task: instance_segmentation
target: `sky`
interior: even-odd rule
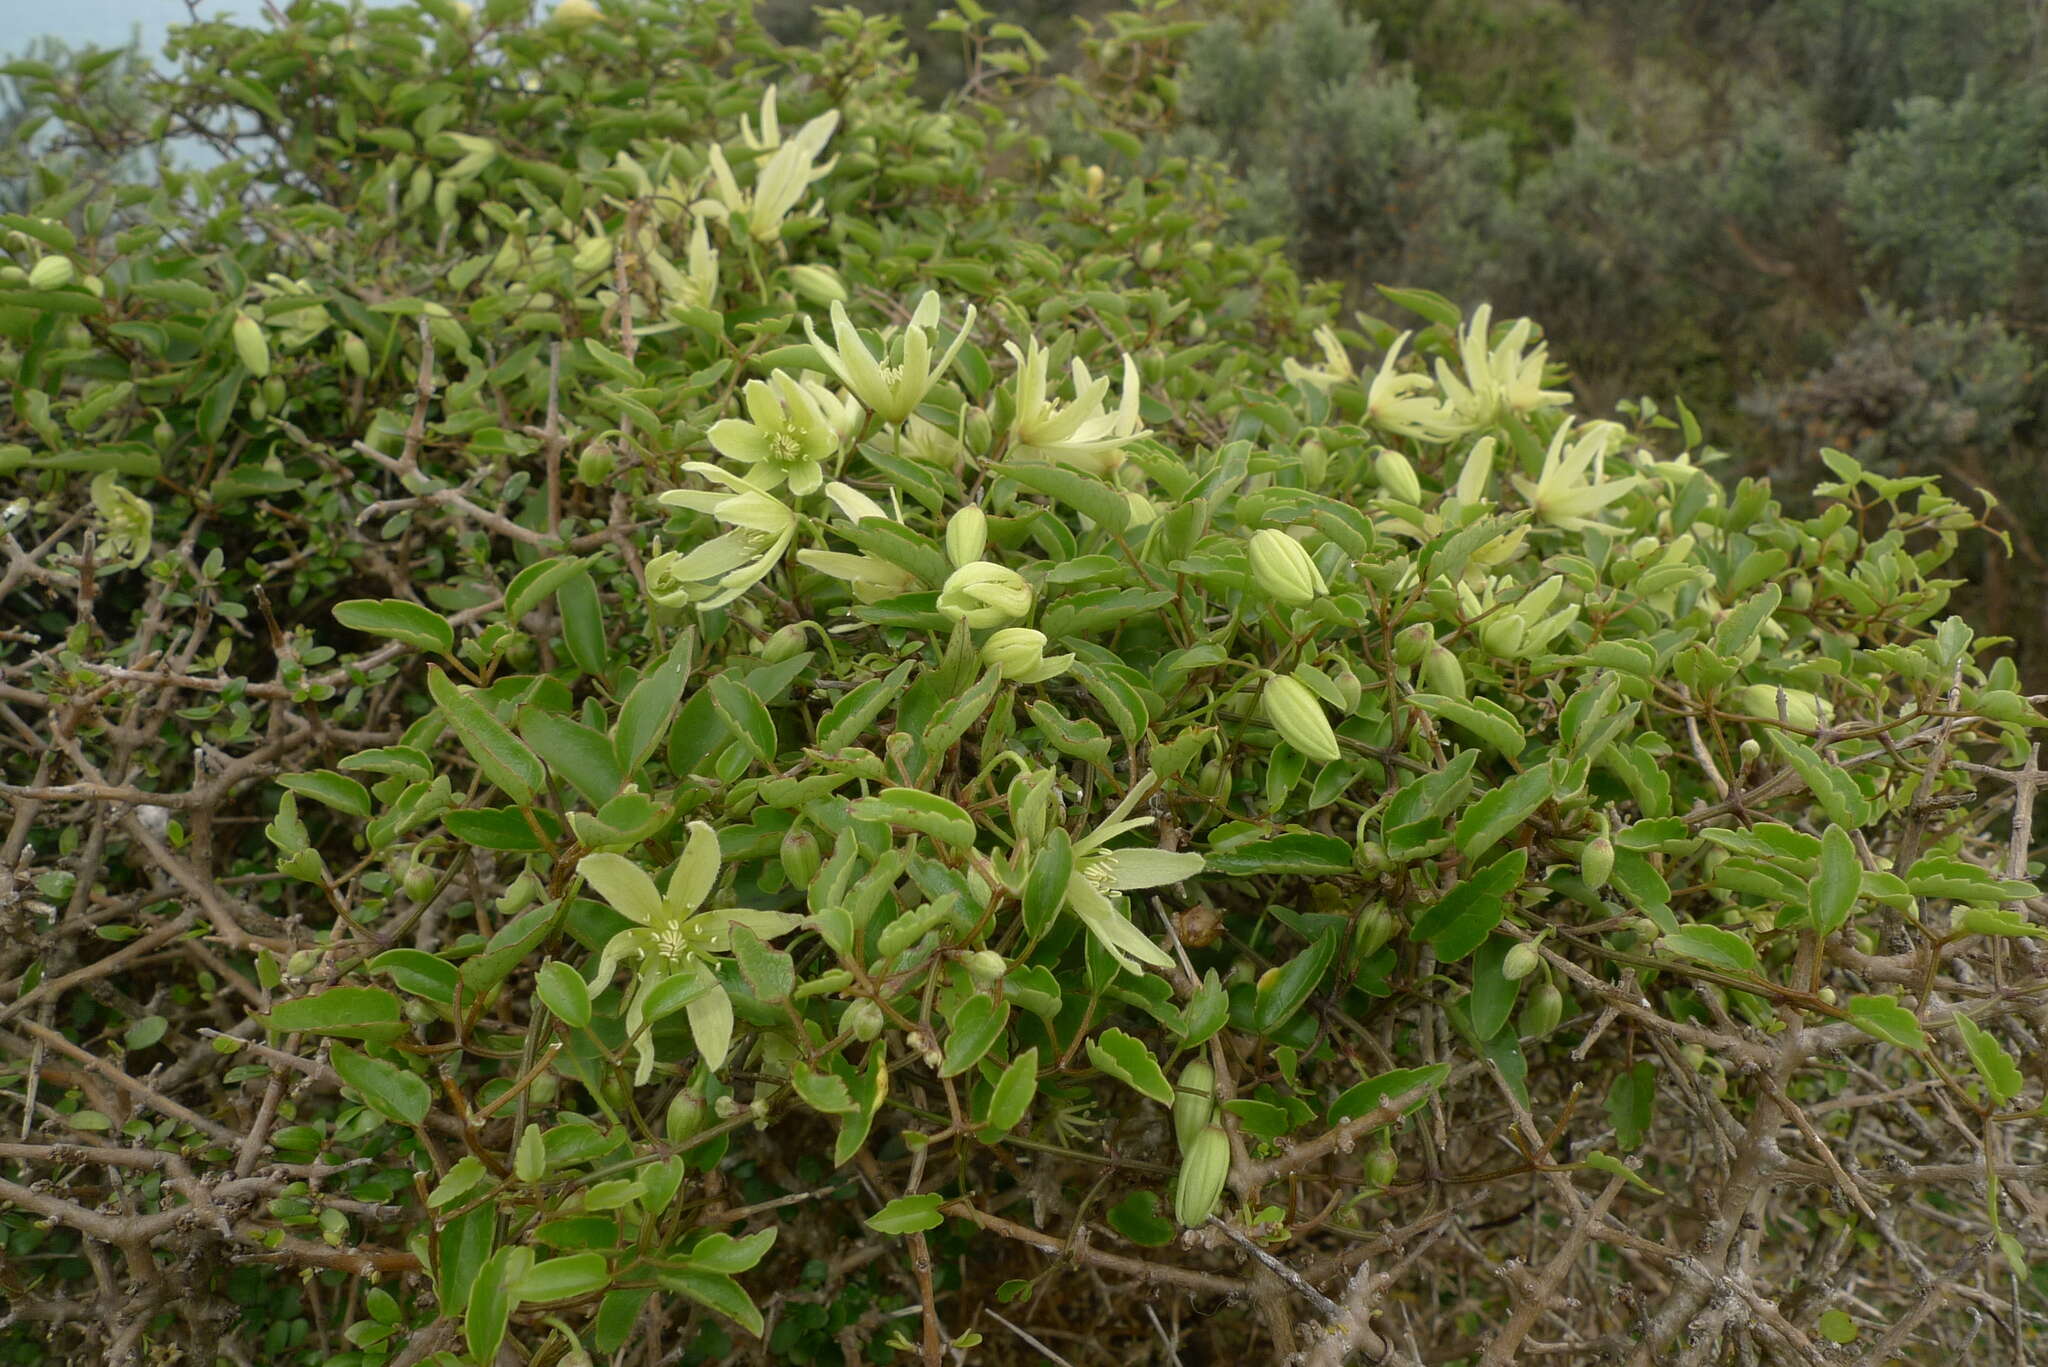
[[[55,37],[75,46],[90,44],[105,47],[126,44],[139,26],[145,52],[159,54],[169,26],[188,22],[189,13],[184,0],[53,0],[0,0],[7,22],[0,24],[0,52],[14,53],[39,36]],[[202,18],[225,14],[244,19],[255,18],[263,13],[263,0],[200,0],[198,8]]]

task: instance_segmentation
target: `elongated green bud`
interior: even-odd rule
[[[366,377],[370,368],[370,358],[366,344],[361,337],[353,333],[344,333],[341,342],[344,361],[356,375]]]
[[[885,1024],[885,1015],[880,1005],[872,999],[862,998],[848,1007],[842,1019],[842,1028],[847,1029],[861,1042],[871,1042],[880,1035]]]
[[[1615,851],[1611,840],[1603,834],[1595,839],[1587,842],[1581,856],[1580,866],[1581,876],[1590,889],[1597,891],[1605,887],[1612,873],[1615,860]]]
[[[1429,690],[1440,695],[1461,699],[1466,696],[1466,683],[1462,666],[1456,656],[1446,646],[1438,645],[1431,649],[1422,661],[1422,673]]]
[[[1050,827],[1057,775],[1051,769],[1041,769],[1020,776],[1011,782],[1007,796],[1017,838],[1021,843],[1036,844],[1044,839]]]
[[[1181,1167],[1175,1188],[1175,1216],[1182,1226],[1195,1227],[1204,1224],[1216,1208],[1229,1174],[1231,1162],[1228,1138],[1221,1126],[1211,1124],[1200,1131],[1188,1148]]]
[[[270,374],[270,360],[268,347],[261,325],[246,313],[238,313],[231,327],[231,339],[237,355],[245,369],[259,380]]]
[[[1785,702],[1784,720],[1794,727],[1815,731],[1832,717],[1832,709],[1814,693],[1804,690],[1787,688],[1782,690]],[[1751,716],[1772,721],[1779,720],[1779,686],[1753,683],[1735,691],[1735,700],[1739,709]]]
[[[1381,1141],[1368,1156],[1365,1163],[1365,1176],[1372,1185],[1383,1189],[1392,1183],[1398,1172],[1398,1158],[1386,1133],[1382,1131]]]
[[[1396,663],[1404,667],[1413,668],[1423,661],[1436,644],[1432,629],[1425,623],[1415,623],[1402,630],[1395,639],[1394,652]]]
[[[779,858],[785,873],[793,887],[801,889],[809,887],[822,866],[822,857],[817,837],[807,826],[795,825],[788,830],[780,843]]]
[[[1187,1154],[1196,1140],[1213,1119],[1215,1107],[1215,1079],[1213,1070],[1207,1062],[1197,1059],[1189,1063],[1181,1072],[1173,1104],[1173,1118],[1177,1142],[1183,1154]]]
[[[1546,981],[1532,990],[1524,1004],[1518,1022],[1520,1036],[1538,1038],[1549,1035],[1561,1020],[1563,1005],[1562,993],[1554,983]]]
[[[1481,643],[1490,654],[1500,659],[1513,659],[1519,656],[1527,634],[1527,623],[1518,615],[1511,613],[1497,613],[1481,625],[1479,631]]]
[[[958,569],[981,559],[987,540],[987,519],[981,508],[975,505],[967,505],[958,510],[948,521],[945,531],[946,551],[951,564]]]
[[[1541,951],[1535,942],[1521,942],[1512,947],[1504,958],[1501,969],[1502,977],[1509,981],[1518,981],[1531,975],[1541,965]]]
[[[56,290],[69,285],[75,277],[75,266],[67,256],[51,255],[40,258],[28,272],[27,283],[32,290]]]
[[[814,304],[829,305],[835,303],[844,304],[850,296],[841,277],[831,267],[815,264],[801,264],[790,268],[789,274],[792,286],[798,294]]]
[[[1374,458],[1374,473],[1379,483],[1390,496],[1403,503],[1419,505],[1422,499],[1422,491],[1419,479],[1409,461],[1399,453],[1382,447]]]
[[[1262,698],[1262,707],[1268,719],[1286,742],[1309,759],[1322,763],[1334,762],[1342,757],[1335,734],[1319,701],[1305,685],[1290,676],[1278,675],[1267,683]]]
[[[669,1142],[679,1144],[691,1138],[702,1130],[708,1118],[708,1107],[692,1087],[684,1087],[669,1103],[664,1116],[664,1133]]]
[[[979,987],[986,988],[1005,976],[1010,965],[998,951],[984,949],[967,956],[964,965],[970,977]]]
[[[1319,570],[1300,543],[1283,531],[1268,527],[1254,534],[1248,545],[1248,556],[1254,580],[1260,589],[1277,602],[1291,606],[1306,605],[1327,592],[1327,586]]]

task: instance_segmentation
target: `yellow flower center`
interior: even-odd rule
[[[806,458],[803,448],[796,438],[785,432],[778,432],[770,436],[767,443],[771,461],[779,465],[786,466],[802,463]]]

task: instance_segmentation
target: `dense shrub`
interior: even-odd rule
[[[226,162],[102,189],[48,159],[0,241],[0,365],[13,389],[0,463],[19,486],[0,537],[0,794],[0,982],[0,1358],[334,1364],[1034,1360],[1505,1361],[1537,1351],[1638,1362],[1827,1359],[1827,1341],[1884,1361],[2038,1352],[2041,966],[2030,850],[2035,712],[2011,664],[1948,610],[1947,563],[1979,519],[1928,479],[1886,477],[1835,451],[1809,516],[1723,466],[1684,407],[1579,413],[1533,326],[1412,289],[1388,294],[1416,330],[1329,325],[1333,293],[1221,231],[1238,191],[1212,167],[1166,157],[1140,177],[1050,155],[1075,108],[1132,148],[1160,110],[1176,30],[1149,12],[1106,21],[1072,86],[1039,85],[1025,37],[964,17],[973,94],[927,109],[887,25],[836,13],[813,48],[778,45],[736,4],[568,3],[537,24],[518,0],[377,10],[294,0],[277,28],[188,27],[147,112],[58,131],[116,154],[196,131]]]

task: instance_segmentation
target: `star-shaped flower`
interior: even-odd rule
[[[709,428],[709,440],[721,454],[752,467],[749,481],[768,491],[786,482],[794,495],[815,493],[825,481],[824,465],[837,455],[842,441],[836,420],[842,416],[820,404],[819,395],[786,372],[775,371],[768,381],[751,380],[742,392],[751,420],[724,419]]]
[[[1101,849],[1106,843],[1120,835],[1151,824],[1155,818],[1128,816],[1154,785],[1154,776],[1149,774],[1137,783],[1102,823],[1072,846],[1073,866],[1067,882],[1065,906],[1079,918],[1100,944],[1129,972],[1142,975],[1145,965],[1172,967],[1173,959],[1134,926],[1111,899],[1111,895],[1173,884],[1202,873],[1204,862],[1202,855],[1151,848]]]
[[[686,851],[671,874],[665,895],[639,866],[621,855],[600,852],[583,856],[576,867],[589,885],[634,926],[616,934],[604,947],[590,985],[593,994],[605,990],[622,959],[639,960],[625,1015],[625,1029],[638,1055],[634,1085],[646,1083],[655,1063],[651,1032],[643,1028],[645,1003],[653,989],[673,977],[687,977],[691,993],[684,1005],[698,1049],[707,1067],[716,1071],[729,1051],[733,1028],[732,1004],[709,960],[729,950],[731,928],[740,925],[766,941],[789,932],[802,919],[789,913],[748,909],[699,910],[719,877],[720,855],[717,835],[709,824],[692,821]]]

